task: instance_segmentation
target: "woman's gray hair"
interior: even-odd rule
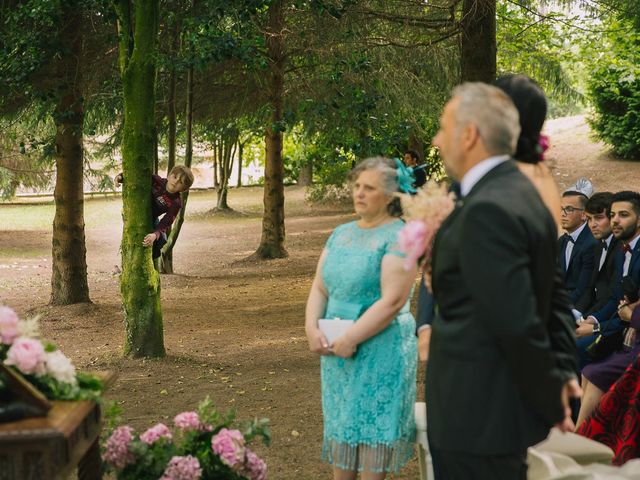
[[[459,131],[469,124],[475,125],[489,153],[493,155],[511,154],[515,153],[519,135],[521,130],[518,111],[506,93],[498,88],[481,82],[466,82],[454,89],[452,97],[459,100],[455,114],[456,121]]]
[[[393,195],[398,192],[398,188],[396,164],[394,160],[387,158],[378,156],[365,159],[358,163],[351,171],[349,177],[350,182],[355,182],[361,173],[368,170],[380,171],[383,189],[388,196],[393,198],[387,207],[388,212],[391,216],[398,217],[402,216],[402,209],[400,203],[400,199]]]
[[[375,170],[381,173],[382,182],[385,193],[391,196],[396,192],[398,192],[397,175],[395,161],[388,158],[378,156],[365,159],[358,163],[352,170],[349,177],[351,182],[355,182],[361,173],[367,170]]]

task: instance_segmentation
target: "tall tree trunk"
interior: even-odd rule
[[[462,82],[475,81],[490,83],[495,80],[497,71],[496,60],[496,0],[464,0],[461,24],[462,29],[461,46],[461,78]]]
[[[312,184],[313,168],[313,164],[309,161],[301,166],[298,176],[297,183],[298,186],[308,186]]]
[[[216,210],[231,210],[227,202],[229,184],[232,166],[236,148],[238,135],[234,132],[229,134],[227,133],[221,135],[222,153],[222,157],[220,162],[221,168],[221,180],[218,190],[217,203]]]
[[[179,236],[184,220],[189,193],[188,191],[182,193],[182,207],[172,227],[167,239],[167,243],[163,246],[160,257],[158,260],[158,271],[168,274],[174,274],[173,263],[173,249]],[[185,166],[190,168],[192,164],[193,154],[193,101],[194,79],[194,69],[191,65],[187,72],[186,127]]]
[[[168,97],[167,102],[168,130],[168,158],[167,175],[176,164],[176,143],[177,121],[176,96],[177,88],[177,70],[172,65],[170,72]],[[180,35],[180,23],[176,21],[173,32],[172,54],[175,58],[178,54]]]
[[[152,249],[143,247],[142,242],[143,237],[153,231],[151,200],[151,176],[153,167],[155,123],[155,76],[156,67],[154,60],[157,38],[159,1],[155,0],[118,0],[115,6],[119,22],[119,58],[123,88],[124,110],[124,124],[122,150],[124,176],[126,180],[123,191],[123,214],[124,226],[121,246],[122,256],[122,272],[120,282],[126,334],[124,353],[136,357],[148,356],[155,357],[164,356],[163,329],[160,296],[160,278],[152,263]]]
[[[242,173],[243,159],[244,143],[239,142],[238,155],[238,169],[237,186],[238,188],[242,187]]]
[[[69,2],[67,12],[64,17],[66,23],[61,32],[61,39],[68,48],[66,55],[58,60],[58,70],[60,77],[60,97],[54,115],[56,130],[55,140],[56,150],[55,154],[57,175],[54,193],[55,207],[55,215],[53,223],[52,252],[51,304],[64,305],[85,302],[90,302],[87,275],[84,214],[83,177],[83,132],[84,110],[81,87],[82,75],[82,66],[79,62],[82,46],[81,28],[82,22],[81,10],[75,2]]]
[[[285,246],[284,197],[284,170],[282,150],[283,146],[282,123],[283,117],[284,69],[285,65],[284,44],[284,15],[283,0],[276,0],[269,7],[266,37],[266,44],[268,53],[269,71],[268,97],[271,108],[271,118],[265,134],[265,180],[263,200],[264,207],[261,242],[256,252],[257,258],[282,258],[288,255]]]

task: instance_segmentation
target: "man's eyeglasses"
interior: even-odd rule
[[[568,207],[561,207],[561,212],[567,215],[573,214],[576,211],[582,211],[585,209],[583,208],[578,208],[570,206],[566,206]]]

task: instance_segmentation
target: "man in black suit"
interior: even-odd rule
[[[566,287],[573,303],[577,302],[584,294],[588,288],[594,269],[593,249],[597,243],[587,225],[587,218],[585,212],[586,203],[593,190],[591,184],[585,179],[580,179],[575,185],[564,192],[562,196],[561,217],[562,228],[567,232],[559,238],[558,263],[565,274],[564,278]]]
[[[403,162],[407,167],[412,168],[415,179],[415,181],[413,185],[415,188],[419,188],[425,184],[427,179],[426,176],[425,166],[420,164],[420,155],[414,150],[407,150],[404,154],[403,158]]]
[[[616,254],[619,249],[619,240],[614,237],[610,220],[611,204],[614,195],[609,192],[601,192],[593,195],[588,201],[585,206],[588,227],[597,242],[592,251],[594,266],[593,274],[588,287],[580,299],[575,303],[573,311],[578,323],[575,335],[579,338],[594,335],[595,323],[584,321],[591,315],[601,310],[607,304],[614,293],[614,288],[616,280]],[[586,353],[584,348],[579,348],[581,366],[586,365],[590,360]],[[577,341],[579,345],[586,342]]]
[[[630,282],[640,287],[640,193],[628,191],[621,191],[613,195],[611,206],[611,225],[614,238],[619,241],[620,247],[613,252],[615,273],[610,296],[607,302],[599,309],[588,314],[584,321],[584,328],[587,334],[578,338],[577,345],[581,364],[581,368],[593,360],[587,353],[587,348],[596,338],[599,333],[605,336],[611,336],[624,329],[624,325],[617,313],[619,303],[623,298],[622,282],[624,277],[629,277]],[[588,329],[592,329],[589,335]]]
[[[457,88],[442,114],[439,131],[433,142],[439,149],[449,175],[461,183],[461,199],[436,236],[432,264],[432,285],[437,309],[432,328],[426,380],[428,435],[438,479],[457,480],[490,479],[526,480],[526,449],[545,438],[554,424],[568,431],[572,426],[566,397],[569,389],[579,392],[575,376],[575,343],[572,338],[574,324],[556,267],[556,227],[550,213],[533,186],[508,156],[514,151],[519,131],[517,112],[508,97],[499,89],[481,83],[469,83]]]

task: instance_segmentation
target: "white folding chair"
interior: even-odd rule
[[[426,402],[415,402],[415,417],[417,430],[416,435],[416,442],[418,453],[420,480],[433,480],[434,478],[432,460],[429,449],[427,435],[426,406]]]

